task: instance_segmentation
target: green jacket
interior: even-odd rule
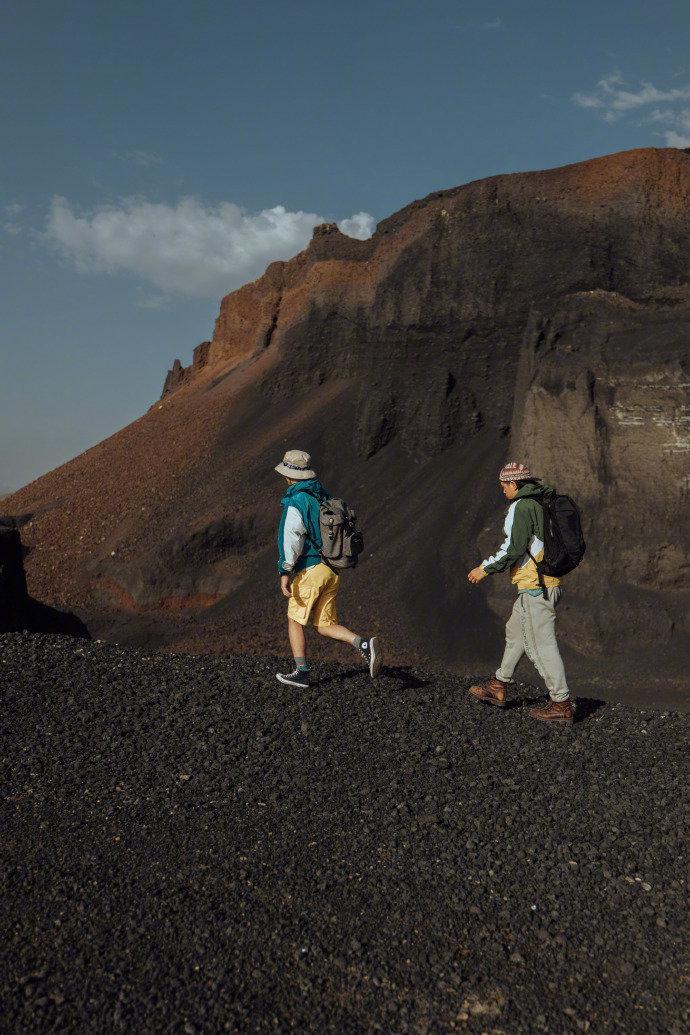
[[[538,501],[545,496],[553,495],[555,490],[549,486],[529,482],[522,487],[508,509],[504,525],[505,539],[495,554],[483,561],[481,565],[487,574],[500,573],[510,568],[513,582],[521,592],[527,589],[539,590],[539,582],[535,562],[542,558],[544,546],[544,512]],[[547,575],[544,580],[547,587],[559,585],[561,580]]]

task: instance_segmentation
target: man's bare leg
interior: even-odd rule
[[[319,634],[325,637],[348,643],[354,646],[359,637],[355,633],[343,626],[339,625],[324,625],[316,627]]]
[[[350,644],[356,648],[367,665],[371,675],[374,679],[378,674],[381,666],[381,654],[376,636],[369,639],[362,637],[341,625],[324,625],[316,627],[319,634],[325,637]]]
[[[307,689],[311,685],[309,669],[306,658],[306,640],[304,627],[288,615],[288,635],[295,662],[295,668],[293,672],[287,673],[275,673],[279,682],[302,689]]]
[[[288,630],[289,640],[293,655],[296,661],[306,661],[306,640],[304,627],[292,618],[288,616]]]

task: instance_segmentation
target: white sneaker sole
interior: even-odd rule
[[[378,643],[378,637],[375,636],[370,639],[370,655],[369,668],[371,677],[376,678],[379,674],[382,663],[382,655]]]
[[[276,675],[276,679],[283,684],[286,685],[302,689],[310,689],[310,683],[299,682],[289,678],[282,674],[278,673]]]

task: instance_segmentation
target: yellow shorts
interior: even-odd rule
[[[288,617],[303,625],[307,625],[311,619],[315,626],[331,626],[337,624],[336,600],[340,579],[339,575],[335,573],[324,563],[319,563],[298,573],[292,581],[291,586],[292,595],[288,603]]]

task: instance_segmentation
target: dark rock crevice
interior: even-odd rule
[[[22,540],[20,529],[31,521],[31,514],[17,517],[0,517],[0,633],[19,631],[42,633],[51,633],[80,638],[88,638],[89,634],[86,626],[76,614],[50,606],[32,597],[28,589],[24,561],[27,552]]]
[[[269,349],[278,325],[281,304],[283,296],[281,291],[277,297],[273,314],[270,323],[265,332],[264,339],[259,351],[264,351]]]

